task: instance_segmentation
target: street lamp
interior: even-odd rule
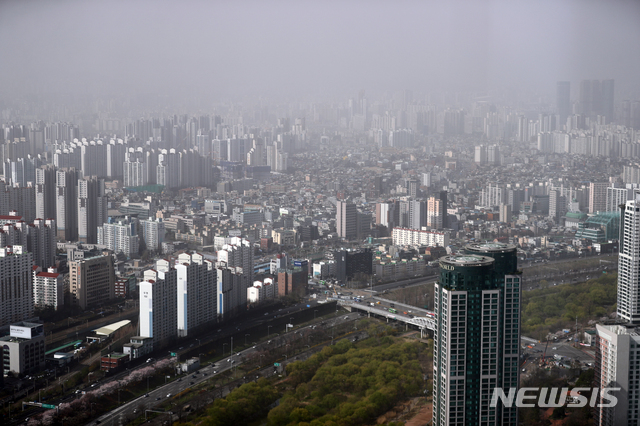
[[[198,342],[198,346],[202,345],[201,344],[201,340],[200,339],[196,339]]]
[[[249,334],[245,334],[245,348],[247,345],[247,337],[251,335]]]
[[[269,325],[268,325],[268,338],[269,336],[269,329],[273,326]]]
[[[316,318],[316,314],[318,311],[319,310],[314,310],[314,321]]]
[[[201,355],[206,355],[203,353],[199,353],[199,362],[201,362]]]
[[[260,364],[260,369],[262,364],[261,358],[263,357],[266,356],[262,354],[258,356],[261,357],[259,358],[260,362],[259,360]]]

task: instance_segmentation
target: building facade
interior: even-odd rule
[[[620,229],[618,267],[617,315],[617,316],[626,321],[635,324],[640,324],[640,299],[637,294],[640,290],[640,190],[634,190],[634,199],[626,202],[622,208]]]
[[[82,309],[108,301],[115,297],[115,273],[112,255],[106,254],[69,262],[69,280],[71,299],[71,303],[78,306]]]
[[[26,246],[15,245],[11,247],[4,247],[0,248],[0,326],[6,325],[12,322],[21,321],[33,317],[34,312],[33,297],[33,282],[32,273],[33,261],[32,254],[26,251]]]
[[[204,324],[211,323],[217,319],[217,308],[216,304],[217,294],[217,288],[216,269],[213,263],[198,253],[190,254],[184,253],[179,255],[176,266],[177,276],[177,318],[178,336],[185,337],[192,330]]]
[[[640,401],[640,382],[637,378],[640,374],[640,330],[635,325],[627,324],[604,325],[598,324],[596,328],[597,335],[596,346],[595,386],[599,388],[618,387],[622,389],[611,394],[617,398],[617,403],[612,407],[595,407],[595,424],[601,426],[611,426],[616,425],[623,426],[640,424],[640,418],[638,412]],[[598,400],[598,405],[610,403],[602,399],[602,393]]]
[[[171,268],[165,271],[159,271],[151,270],[145,271],[144,280],[140,284],[139,289],[140,311],[140,337],[153,338],[153,350],[157,349],[165,345],[178,335],[177,330],[177,271]]]
[[[507,408],[500,403],[495,407],[491,407],[491,397],[495,388],[502,388],[507,395],[510,389],[518,387],[521,277],[517,270],[516,246],[501,244],[478,244],[465,247],[465,251],[470,254],[446,256],[440,259],[440,281],[436,283],[434,293],[437,324],[434,333],[434,425],[518,425],[517,408]]]
[[[58,273],[55,268],[49,268],[45,273],[38,268],[33,270],[33,298],[35,307],[40,308],[50,307],[56,310],[64,304],[64,278],[63,274]]]

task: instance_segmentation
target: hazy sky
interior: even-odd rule
[[[309,97],[342,93],[354,95],[358,89],[377,90],[485,90],[489,88],[518,85],[552,94],[557,80],[570,80],[575,91],[580,80],[614,78],[621,97],[637,87],[640,74],[640,1],[539,0],[399,1],[299,1],[75,0],[20,1],[4,0],[0,2],[0,91],[71,91],[118,94],[132,90],[159,93],[186,93],[224,96],[253,94]]]

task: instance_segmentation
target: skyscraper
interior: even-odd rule
[[[609,184],[606,182],[591,182],[589,188],[589,213],[594,213],[604,211],[606,211],[607,193],[607,188]]]
[[[60,169],[56,171],[56,214],[57,234],[59,238],[65,241],[77,241],[78,234],[77,203],[77,184],[79,173],[73,168],[68,169]]]
[[[149,270],[145,271],[144,278],[139,287],[140,315],[140,336],[147,337],[153,338],[153,343],[154,349],[157,349],[165,344],[173,338],[177,336],[177,272],[174,268],[169,268],[163,271]]]
[[[336,215],[336,230],[340,238],[351,239],[357,237],[357,212],[355,204],[349,203],[345,201],[338,201],[336,207],[337,208]]]
[[[36,169],[35,194],[36,192],[36,218],[45,219],[52,219],[56,218],[56,172],[55,167],[48,165]]]
[[[176,266],[177,276],[177,321],[178,335],[182,337],[187,336],[189,332],[204,324],[214,321],[217,317],[217,286],[216,269],[211,261],[205,260],[202,255],[197,253],[192,254],[184,253],[179,255]]]
[[[78,240],[85,243],[97,243],[97,228],[107,221],[107,200],[105,194],[105,189],[104,180],[93,178],[78,179],[77,217],[78,223]]]
[[[26,247],[15,245],[11,247],[4,247],[0,248],[0,289],[2,289],[2,296],[0,299],[0,326],[7,325],[12,322],[21,321],[32,317],[34,313],[32,271],[33,263],[32,254],[26,251]]]
[[[566,125],[567,119],[571,113],[570,86],[570,82],[566,81],[557,81],[556,98],[556,105],[558,116],[558,126],[560,130]]]
[[[468,245],[464,250],[469,254],[446,256],[440,259],[440,279],[434,290],[435,307],[437,322],[434,334],[434,389],[433,420],[435,425],[517,425],[517,409],[505,407],[499,403],[496,407],[490,407],[491,397],[495,388],[502,388],[507,395],[510,389],[518,387],[521,277],[517,271],[516,246],[490,243]]]
[[[618,387],[622,389],[610,393],[617,398],[617,403],[612,407],[596,407],[595,424],[601,426],[619,426],[636,425],[640,423],[640,417],[638,410],[640,403],[640,382],[637,378],[640,373],[640,329],[631,324],[618,324],[606,325],[596,324],[597,335],[596,350],[596,365],[594,379],[596,388]],[[610,401],[602,400],[602,393],[597,405],[610,403]]]
[[[640,297],[637,295],[640,290],[640,246],[638,242],[640,238],[640,190],[634,190],[633,199],[626,202],[621,211],[621,219],[619,245],[618,276],[617,307],[617,316],[622,319],[634,324],[640,324]]]

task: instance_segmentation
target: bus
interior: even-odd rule
[[[388,312],[393,313],[397,313],[397,310],[393,308],[389,308]]]

